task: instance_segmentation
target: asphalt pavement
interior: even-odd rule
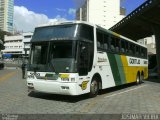
[[[29,94],[27,90],[26,80],[22,78],[21,69],[4,69],[0,71],[0,113],[3,114],[7,113],[10,114],[93,114],[91,115],[98,114],[124,114],[128,113],[137,114],[160,114],[160,84],[159,79],[155,80],[150,79],[139,85],[134,84],[126,85],[121,86],[104,90],[95,98],[89,98],[87,94],[79,96],[68,96],[51,94],[37,93],[33,93]]]

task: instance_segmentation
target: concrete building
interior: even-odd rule
[[[14,0],[0,0],[0,28],[2,31],[11,32],[12,34],[13,30],[13,18],[14,4]]]
[[[114,25],[118,22],[125,17],[126,10],[125,9],[120,7],[120,4],[121,0],[86,0],[84,4],[76,11],[76,19],[78,20],[87,21],[98,25],[107,29],[108,29]]]
[[[33,35],[33,33],[23,33],[23,43],[24,47],[23,45],[24,50],[24,54],[28,56],[30,51],[30,42]]]
[[[156,46],[155,41],[155,37],[153,34],[153,36],[142,39],[137,41],[139,43],[143,45],[146,45],[148,49],[148,54],[156,54]]]
[[[4,45],[5,49],[3,50],[2,51],[4,56],[8,54],[12,56],[12,58],[18,58],[26,56],[28,56],[30,48],[30,43],[29,43],[32,37],[33,33],[24,33],[20,35],[9,36],[5,36],[4,43],[5,41]]]

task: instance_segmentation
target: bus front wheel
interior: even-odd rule
[[[90,97],[96,97],[99,91],[99,83],[97,79],[98,78],[93,78],[92,82],[91,80],[90,89]]]

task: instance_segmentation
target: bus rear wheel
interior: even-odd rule
[[[99,83],[97,79],[98,78],[93,78],[92,82],[91,80],[90,89],[90,97],[96,97],[99,91]]]
[[[144,78],[144,74],[141,74],[141,78],[140,79],[141,81],[139,82],[143,83]]]
[[[142,82],[142,76],[138,73],[136,78],[136,82],[137,84],[141,84]]]

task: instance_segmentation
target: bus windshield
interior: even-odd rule
[[[75,72],[75,61],[76,41],[70,41],[66,40],[68,41],[55,41],[42,43],[36,44],[32,44],[31,55],[30,64],[28,69],[32,71],[45,72]]]
[[[31,63],[34,64],[46,64],[47,58],[47,53],[48,49],[46,48],[48,48],[48,44],[36,44],[38,45],[33,45],[32,48],[32,58],[33,56]]]
[[[73,58],[72,46],[72,42],[63,42],[65,43],[59,42],[55,42],[57,43],[51,43],[51,50],[50,48],[51,54],[51,59],[64,58]]]
[[[53,39],[64,38],[72,38],[76,36],[75,32],[76,30],[76,26],[79,26],[75,24],[71,25],[64,25],[66,26],[62,25],[51,26],[36,28],[33,36],[31,41],[35,42],[40,41],[48,41]]]

